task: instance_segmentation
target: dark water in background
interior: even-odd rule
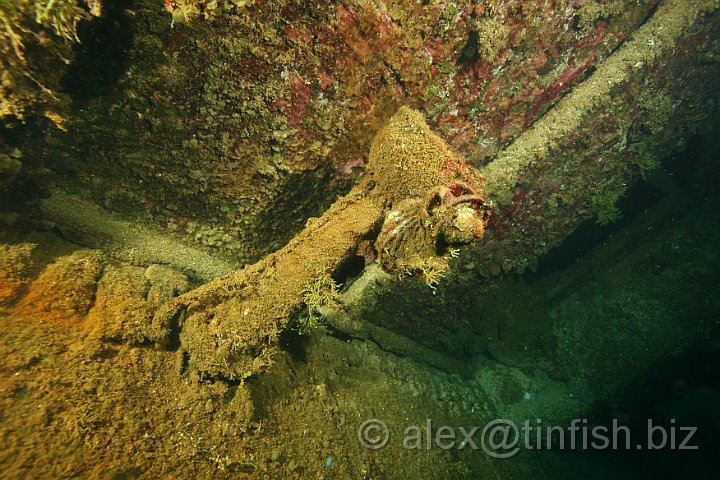
[[[552,452],[541,462],[550,478],[577,478],[578,471],[591,478],[632,478],[643,479],[666,478],[716,478],[720,467],[720,275],[719,234],[720,182],[720,144],[717,139],[720,125],[716,123],[714,133],[704,139],[698,136],[691,139],[681,154],[665,159],[661,169],[636,184],[621,202],[623,217],[612,225],[602,226],[589,222],[583,225],[560,246],[543,258],[535,271],[526,273],[523,280],[529,288],[548,275],[564,275],[564,270],[575,264],[594,260],[583,257],[594,249],[621,241],[618,236],[631,234],[634,223],[643,223],[654,209],[668,208],[669,200],[679,206],[671,216],[659,215],[659,219],[672,221],[643,225],[643,229],[656,231],[659,238],[664,231],[673,230],[673,238],[683,238],[697,248],[672,247],[671,255],[650,257],[658,276],[680,264],[685,274],[677,276],[680,283],[667,291],[655,287],[651,280],[644,293],[649,299],[670,297],[678,303],[674,321],[693,329],[704,323],[703,331],[688,342],[678,341],[675,349],[658,344],[667,353],[647,368],[637,370],[635,379],[623,388],[611,399],[594,399],[589,425],[610,425],[617,418],[634,433],[631,448],[606,449],[583,452]],[[636,368],[632,360],[633,351],[606,353],[626,355],[629,359],[617,364],[629,369]],[[634,244],[634,254],[641,256],[647,254],[643,244]],[[602,343],[588,339],[586,348],[603,348]],[[691,299],[692,307],[683,306],[683,296]],[[652,323],[654,319],[652,310],[644,321]],[[692,218],[691,222],[682,225],[682,217]],[[679,447],[683,441],[687,441],[687,450]],[[649,237],[647,243],[658,242],[657,238]],[[627,285],[618,279],[617,288]],[[592,267],[601,271],[606,265]],[[651,443],[656,449],[647,449]]]

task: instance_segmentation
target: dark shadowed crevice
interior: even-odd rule
[[[707,196],[712,192],[705,188],[701,188],[704,178],[714,177],[716,169],[702,164],[706,154],[698,136],[689,140],[685,149],[677,155],[667,158],[657,167],[657,171],[649,173],[645,178],[638,181],[618,203],[618,208],[622,215],[618,220],[607,225],[599,225],[595,219],[588,220],[583,223],[557,247],[551,250],[539,260],[538,268],[532,271],[528,270],[522,275],[527,282],[534,282],[547,275],[568,267],[597,246],[602,244],[614,234],[670,195],[681,197],[693,196],[699,189]],[[683,202],[689,198],[682,198]]]
[[[118,0],[104,3],[102,17],[78,24],[78,35],[80,42],[75,49],[75,56],[63,80],[63,88],[77,102],[82,104],[96,97],[111,93],[122,76],[127,70],[129,65],[128,53],[133,39],[133,31],[131,19],[131,8],[134,2],[130,0]]]

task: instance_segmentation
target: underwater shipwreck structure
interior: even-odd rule
[[[2,251],[0,306],[19,331],[58,327],[87,338],[73,376],[82,377],[81,359],[129,355],[170,392],[183,377],[182,398],[166,408],[193,405],[165,426],[168,431],[201,415],[195,405],[211,404],[197,428],[210,430],[203,448],[184,437],[204,457],[181,456],[146,469],[160,475],[169,464],[196,474],[308,475],[294,458],[283,463],[257,418],[267,418],[296,344],[326,333],[337,340],[370,340],[382,350],[454,375],[468,374],[467,357],[478,353],[477,333],[464,316],[477,296],[491,295],[499,278],[536,269],[540,258],[587,221],[610,224],[620,216],[618,203],[639,178],[672,189],[672,181],[656,171],[662,159],[682,150],[692,136],[713,135],[720,90],[720,5],[714,0],[610,0],[445,2],[200,0],[57,1],[0,2],[0,47],[3,53],[0,93],[0,216]],[[74,413],[72,435],[87,439],[92,428],[110,428],[90,412]],[[60,256],[44,252],[39,230],[81,248]],[[388,472],[397,469],[362,456],[344,472]],[[30,368],[48,353],[26,359],[18,348],[0,372]],[[219,407],[234,424],[221,432],[208,427]],[[127,421],[120,430],[130,437],[155,429]],[[126,474],[146,468],[106,459],[106,463]],[[229,454],[229,436],[250,447]],[[72,453],[70,472],[89,463]],[[119,451],[113,443],[93,447],[106,454]],[[47,414],[49,424],[72,408]],[[231,400],[213,408],[214,396]],[[26,326],[39,317],[48,326]],[[23,454],[11,465],[22,470]],[[170,447],[156,455],[175,456]]]

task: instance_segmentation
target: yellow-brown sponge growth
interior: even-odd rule
[[[407,198],[425,196],[435,187],[453,180],[477,182],[465,177],[475,177],[477,173],[471,173],[465,163],[441,138],[431,131],[421,113],[406,107],[401,107],[398,111],[379,132],[372,144],[367,169],[376,185],[374,192],[393,203]]]

